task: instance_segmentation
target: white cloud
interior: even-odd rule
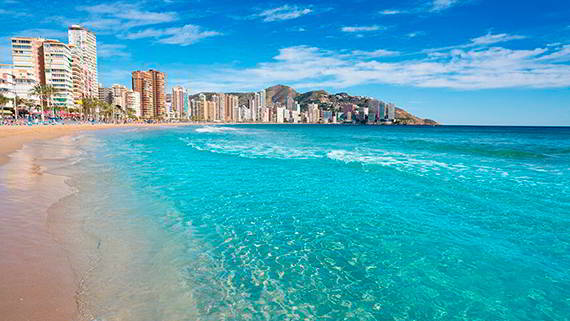
[[[382,49],[377,49],[379,50],[369,51],[364,51],[358,50],[352,51],[352,55],[356,56],[367,57],[375,58],[377,57],[381,57],[396,56],[400,54],[399,52],[395,51],[386,50]]]
[[[295,19],[313,12],[313,10],[309,8],[298,7],[298,6],[285,5],[280,7],[265,10],[255,16],[263,18],[263,21],[268,22],[280,21],[285,20]]]
[[[464,3],[470,0],[424,0],[424,2],[415,7],[408,10],[392,9],[388,9],[380,11],[379,14],[384,15],[411,14],[415,14],[436,13],[449,9],[460,4]]]
[[[391,10],[387,9],[379,12],[382,15],[395,15],[404,13],[403,11],[399,10]]]
[[[153,29],[151,28],[136,32],[129,33],[124,36],[127,39],[156,38],[160,43],[169,44],[175,44],[185,46],[191,45],[202,39],[215,36],[221,35],[221,33],[216,31],[202,30],[200,26],[192,25],[189,24],[182,27],[177,27],[162,29]]]
[[[174,12],[156,12],[139,8],[141,5],[118,2],[116,3],[99,4],[91,6],[78,6],[77,10],[86,12],[89,16],[82,24],[97,30],[106,30],[125,31],[137,27],[146,26],[170,22],[178,20],[178,15]]]
[[[349,33],[356,32],[368,32],[373,31],[384,30],[385,28],[381,26],[376,25],[373,25],[369,26],[345,26],[340,29],[344,32],[351,32]]]
[[[460,0],[433,0],[432,4],[431,5],[431,11],[441,11],[449,8],[460,3],[462,1]]]
[[[415,32],[411,32],[405,35],[410,38],[414,38],[418,36],[424,35],[426,33],[422,31],[419,31]]]
[[[128,47],[127,46],[122,44],[114,44],[98,43],[97,46],[97,54],[99,58],[123,57],[130,57],[130,53],[129,53],[124,50]]]
[[[570,45],[561,45],[563,46],[558,46],[554,51],[547,55],[541,57],[538,59],[542,61],[559,62],[570,62]]]
[[[199,82],[193,82],[187,85],[197,91],[216,90],[249,90],[279,83],[285,83],[301,89],[332,88],[338,89],[364,84],[385,84],[435,88],[449,88],[461,90],[471,90],[505,88],[562,88],[570,86],[570,65],[559,63],[561,59],[568,60],[570,44],[556,48],[538,48],[523,50],[516,50],[498,47],[481,47],[445,49],[407,58],[403,55],[396,61],[382,61],[381,49],[369,53],[378,52],[378,58],[358,52],[349,54],[312,47],[300,46],[284,48],[270,61],[261,63],[251,68],[220,68],[204,75]]]
[[[510,35],[505,33],[497,34],[488,33],[482,36],[470,39],[470,42],[464,44],[445,47],[439,48],[427,49],[422,52],[428,53],[439,52],[439,51],[455,49],[462,49],[478,47],[487,47],[492,44],[498,44],[496,43],[506,42],[514,40],[524,39],[524,36],[516,35]]]
[[[494,34],[488,33],[486,35],[471,39],[471,43],[474,45],[483,45],[492,44],[496,43],[509,41],[514,40],[524,39],[525,37],[524,36],[516,35],[510,35],[505,33],[499,34]]]

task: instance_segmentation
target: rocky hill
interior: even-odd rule
[[[400,108],[396,108],[395,113],[396,118],[400,124],[411,125],[428,125],[433,126],[438,125],[440,124],[435,121],[430,119],[423,119],[415,116]]]
[[[281,85],[276,85],[266,89],[266,102],[279,103],[285,105],[289,96],[294,99],[300,94],[295,90],[289,86]]]

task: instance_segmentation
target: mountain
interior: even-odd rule
[[[315,91],[311,91],[298,95],[295,100],[300,104],[302,110],[306,110],[309,103],[317,103],[322,109],[340,111],[340,104],[345,103],[351,103],[360,106],[368,106],[368,103],[375,98],[359,96],[352,96],[344,92],[335,94],[330,94],[323,90],[319,90]],[[396,118],[399,124],[410,125],[439,125],[436,121],[429,119],[423,119],[413,115],[401,108],[396,108]]]
[[[314,103],[318,104],[321,109],[328,111],[340,111],[342,103],[351,103],[360,106],[368,106],[369,102],[376,98],[360,96],[352,96],[344,92],[331,94],[324,90],[317,90],[304,93],[300,93],[291,87],[284,85],[276,85],[266,89],[266,102],[271,102],[274,104],[286,105],[287,100],[290,97],[300,104],[302,111],[306,111],[309,104]],[[412,114],[401,108],[396,107],[395,114],[398,124],[409,125],[431,125],[429,126],[440,125],[436,121],[429,119],[422,119]],[[249,100],[255,96],[255,92],[247,92],[245,93],[228,93],[239,97],[239,105],[247,105]],[[207,92],[207,97],[212,94]]]
[[[289,96],[294,99],[300,94],[296,90],[288,86],[282,85],[276,85],[266,89],[266,102],[279,103],[285,105]]]
[[[395,111],[395,114],[396,118],[400,124],[411,125],[428,125],[433,126],[440,125],[440,124],[433,120],[427,118],[425,119],[420,118],[413,115],[409,113],[403,109],[397,107]]]

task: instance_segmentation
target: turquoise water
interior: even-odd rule
[[[83,135],[82,159],[75,165],[82,169],[74,201],[85,217],[84,229],[96,238],[98,255],[102,257],[91,275],[92,313],[97,320],[317,320],[570,320],[570,128],[555,128],[322,126],[251,125],[247,126],[201,126],[177,128],[121,130]]]

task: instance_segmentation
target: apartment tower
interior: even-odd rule
[[[72,56],[71,51],[68,45],[56,40],[44,40],[42,47],[44,72],[41,83],[47,85],[52,86],[56,89],[56,93],[51,98],[50,104],[52,107],[69,108],[73,107],[73,85],[72,62]]]
[[[73,55],[77,57],[77,67],[83,75],[82,80],[75,84],[77,88],[83,87],[82,89],[84,97],[98,97],[98,83],[97,60],[97,46],[95,34],[87,29],[79,25],[71,25],[68,29],[68,39],[69,43],[72,47]]]
[[[177,117],[178,118],[182,117],[185,113],[185,91],[184,87],[180,86],[175,86],[172,90],[172,107]]]
[[[44,76],[43,56],[42,47],[44,40],[43,38],[15,37],[11,38],[12,44],[12,55],[13,73],[15,85],[15,92],[18,97],[20,97],[33,100],[37,105],[39,102],[39,97],[31,95],[30,93],[33,87],[38,84],[41,84]]]
[[[166,114],[166,106],[165,95],[166,75],[163,73],[152,69],[148,71],[134,71],[132,74],[132,89],[135,91],[140,93],[141,97],[141,112],[143,118],[163,118]]]

